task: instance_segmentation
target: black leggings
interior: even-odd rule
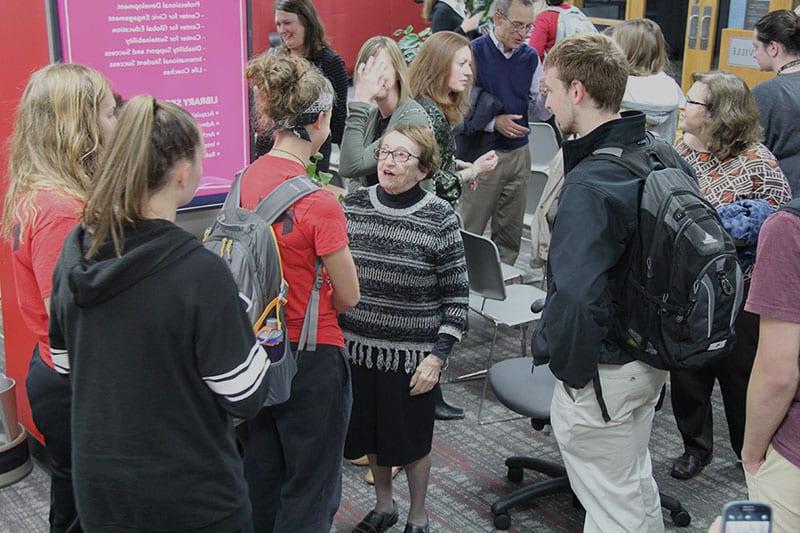
[[[69,377],[60,374],[42,362],[37,345],[34,349],[26,382],[27,392],[35,425],[44,436],[47,450],[50,458],[51,482],[49,523],[51,533],[77,533],[83,531],[79,521],[72,486],[71,461],[71,391]]]

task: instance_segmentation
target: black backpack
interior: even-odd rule
[[[619,285],[614,335],[622,347],[635,358],[657,368],[667,370],[700,368],[709,365],[727,352],[735,342],[734,323],[742,304],[744,281],[733,240],[724,228],[716,210],[700,196],[696,180],[679,168],[669,167],[659,154],[658,144],[666,142],[649,134],[645,148],[627,151],[617,147],[598,149],[591,157],[611,161],[622,166],[643,180],[640,196],[638,228],[628,252],[626,272]]]

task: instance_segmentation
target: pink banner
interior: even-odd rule
[[[206,151],[203,179],[191,206],[220,202],[229,188],[233,175],[250,161],[248,90],[242,74],[248,58],[246,0],[103,1],[91,0],[59,0],[59,22],[64,62],[88,64],[107,76],[115,91],[127,98],[140,94],[147,94],[176,103],[191,113],[202,128]]]

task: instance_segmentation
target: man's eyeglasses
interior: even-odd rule
[[[521,35],[529,35],[532,31],[534,27],[534,23],[527,24],[523,24],[520,22],[512,21],[503,13],[499,11],[498,12],[502,18],[509,22],[511,26],[514,31]]]
[[[404,163],[408,162],[412,158],[419,159],[419,156],[415,155],[403,150],[388,150],[381,148],[376,149],[374,153],[377,160],[385,160],[391,156],[394,162],[399,163]]]

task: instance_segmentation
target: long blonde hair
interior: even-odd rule
[[[116,130],[103,159],[98,176],[84,211],[84,224],[92,232],[91,245],[86,255],[87,260],[92,258],[107,239],[111,236],[117,256],[122,254],[123,225],[143,219],[146,201],[167,183],[167,175],[174,164],[182,160],[194,161],[201,144],[201,136],[197,124],[189,113],[171,102],[159,101],[148,95],[139,95],[127,102],[119,116]]]
[[[26,227],[34,223],[37,213],[34,193],[38,191],[50,191],[85,202],[91,182],[96,173],[102,145],[100,118],[100,103],[112,93],[107,81],[99,72],[85,66],[74,64],[52,64],[32,73],[17,110],[15,127],[11,140],[9,168],[9,186],[6,194],[0,230],[6,240],[11,239],[12,227],[18,223],[20,236]]]
[[[627,20],[616,26],[609,27],[608,33],[621,48],[626,55],[631,68],[631,76],[647,76],[657,74],[665,70],[669,64],[667,56],[665,39],[659,25],[648,18]]]
[[[452,91],[449,87],[450,72],[457,52],[465,47],[469,48],[469,42],[464,36],[448,31],[442,31],[434,34],[426,40],[411,65],[410,72],[410,86],[412,95],[416,98],[426,96],[432,99],[442,111],[450,124],[455,124],[461,121],[464,113],[469,105],[470,87],[459,93]]]
[[[366,41],[362,46],[358,54],[356,61],[356,72],[362,63],[366,63],[369,57],[376,56],[380,51],[385,50],[397,77],[397,85],[400,103],[409,97],[409,75],[408,68],[399,47],[395,41],[388,37],[384,36],[374,36]]]

